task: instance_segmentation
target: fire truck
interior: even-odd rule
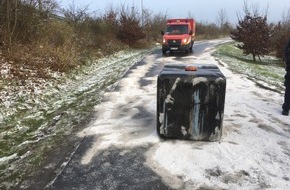
[[[186,53],[187,54],[192,51],[193,46],[195,39],[195,23],[194,19],[168,19],[167,22],[166,27],[166,31],[161,31],[162,37],[163,35],[162,48],[162,52],[164,56],[169,50],[171,53],[175,51],[182,51]]]

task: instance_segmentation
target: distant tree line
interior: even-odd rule
[[[48,67],[54,70],[65,71],[85,62],[90,57],[94,58],[106,55],[129,47],[134,48],[144,48],[161,40],[160,30],[164,30],[168,16],[162,13],[154,14],[149,9],[144,9],[140,12],[137,8],[126,5],[120,5],[118,8],[111,6],[102,14],[88,13],[88,6],[78,7],[72,3],[67,9],[61,8],[56,0],[0,0],[0,49],[2,52],[2,56],[17,63],[23,63],[37,67]],[[218,12],[217,20],[217,24],[196,21],[196,35],[198,40],[203,39],[210,39],[227,36],[230,34],[232,38],[241,43],[239,47],[243,49],[245,54],[253,54],[254,59],[262,55],[275,52],[278,57],[282,56],[280,49],[289,31],[289,18],[277,24],[267,24],[267,17],[256,14],[251,14],[248,10],[244,19],[240,19],[238,27],[233,29],[227,18],[226,12],[223,9]],[[257,42],[258,39],[260,47],[250,50],[248,49],[254,46],[245,42]],[[248,27],[247,31],[242,29]]]
[[[150,10],[144,9],[141,14],[136,8],[122,5],[117,8],[111,6],[102,14],[96,15],[93,13],[88,13],[88,7],[76,7],[73,3],[66,9],[61,8],[55,0],[2,0],[0,3],[0,49],[7,58],[16,62],[23,62],[37,66],[46,66],[52,69],[62,71],[72,68],[90,57],[96,57],[101,56],[130,47],[135,48],[146,47],[152,42],[160,42],[161,38],[160,31],[163,30],[166,24],[167,15],[161,13],[157,14],[153,14]],[[197,22],[197,29],[196,33],[199,39],[208,38],[215,38],[224,35],[228,35],[230,30],[230,26],[222,15],[221,20],[221,29],[218,25],[199,22]]]
[[[102,14],[97,15],[93,13],[88,13],[88,7],[76,7],[73,3],[66,9],[61,8],[55,0],[2,0],[0,3],[0,50],[2,50],[2,56],[6,55],[6,58],[17,62],[24,62],[27,64],[46,65],[52,69],[63,71],[72,68],[86,59],[90,57],[99,57],[130,47],[134,48],[147,47],[150,43],[161,39],[160,31],[164,28],[166,21],[166,15],[161,14],[153,14],[148,10],[143,10],[143,21],[141,24],[141,15],[136,8],[123,5],[117,8],[110,7]]]

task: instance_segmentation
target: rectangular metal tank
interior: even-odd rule
[[[157,85],[157,132],[160,137],[164,138],[209,141],[217,141],[221,139],[222,135],[222,130],[226,88],[226,79],[217,66],[212,64],[166,64],[158,76]]]

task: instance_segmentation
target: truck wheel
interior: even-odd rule
[[[166,55],[166,51],[164,50],[162,50],[162,54],[165,55]]]
[[[189,49],[190,53],[194,52],[193,51],[193,46],[194,42],[193,40]]]
[[[193,51],[193,47],[192,45],[189,49],[190,53],[194,52]]]

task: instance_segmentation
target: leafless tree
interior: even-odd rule
[[[283,12],[282,15],[282,23],[286,24],[289,23],[290,25],[290,7],[288,10]]]
[[[187,18],[191,19],[194,18],[194,17],[191,11],[188,11],[188,13]]]
[[[18,6],[19,0],[5,0],[7,1],[3,1],[1,4],[3,7],[2,11],[4,11],[4,6],[6,6],[6,10],[3,16],[7,19],[5,20],[4,21],[3,25],[7,27],[4,28],[4,39],[5,43],[7,46],[8,53],[10,54],[12,50],[12,42],[14,37],[18,19]]]
[[[87,5],[83,7],[77,7],[74,2],[74,0],[73,0],[71,4],[70,4],[68,9],[64,9],[63,12],[64,15],[67,20],[71,23],[75,25],[79,22],[84,20],[87,15],[88,7],[88,5]]]
[[[142,9],[142,26],[146,34],[146,38],[149,40],[151,38],[152,34],[152,17],[151,19],[153,12],[148,9]]]
[[[216,19],[217,21],[218,26],[220,27],[221,31],[223,31],[223,27],[224,27],[227,22],[228,24],[228,17],[225,9],[220,9],[218,13],[218,15]]]
[[[144,38],[145,36],[145,34],[142,28],[141,23],[141,19],[139,15],[140,15],[134,6],[133,5],[130,11],[130,9],[127,5],[127,7],[123,5],[124,6],[121,6],[119,22],[118,31],[117,35],[120,40],[129,45],[133,45],[136,44],[137,41]]]

